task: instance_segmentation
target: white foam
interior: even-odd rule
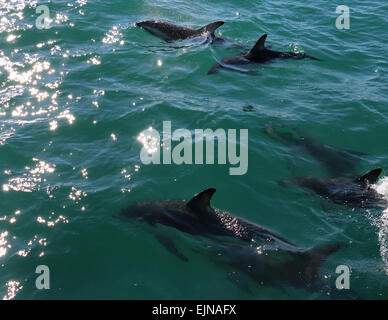
[[[375,224],[378,228],[378,235],[380,246],[380,254],[384,263],[385,267],[385,271],[388,276],[388,207],[377,220],[376,218]],[[388,177],[383,177],[378,183],[372,186],[372,187],[388,201]]]
[[[374,189],[380,194],[388,201],[388,177],[385,176],[379,180],[376,184],[372,185],[373,190]]]
[[[388,209],[386,209],[383,213],[379,220],[378,225],[379,228],[378,235],[379,240],[380,244],[380,254],[384,263],[385,267],[385,271],[388,276]]]

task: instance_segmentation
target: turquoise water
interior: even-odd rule
[[[284,188],[276,182],[296,176],[328,174],[322,164],[305,152],[271,138],[262,129],[269,123],[300,128],[319,141],[339,148],[356,150],[366,154],[356,168],[360,175],[378,166],[388,171],[387,123],[387,26],[388,6],[382,1],[354,1],[350,2],[350,30],[339,30],[335,27],[337,2],[318,0],[311,4],[296,4],[290,1],[213,0],[185,1],[56,1],[0,0],[0,203],[0,297],[7,299],[82,299],[86,298],[151,299],[203,298],[234,299],[313,299],[322,297],[319,293],[295,288],[258,287],[251,283],[253,297],[226,280],[231,267],[221,265],[211,253],[196,254],[189,249],[201,247],[199,239],[168,228],[161,229],[176,240],[189,259],[188,263],[182,262],[165,250],[154,237],[152,228],[118,220],[114,216],[123,208],[136,201],[172,198],[189,199],[204,188],[217,187],[213,205],[270,228],[301,246],[308,247],[336,242],[346,243],[347,247],[329,257],[319,273],[334,284],[338,264],[352,267],[351,288],[363,298],[388,298],[388,211],[359,209],[353,210],[329,203],[315,194],[296,188]],[[249,169],[247,175],[229,176],[229,165],[144,165],[140,160],[141,144],[136,139],[142,131],[150,127],[162,132],[162,121],[172,121],[172,129],[249,129]],[[135,22],[146,19],[161,19],[188,26],[199,27],[216,20],[226,21],[216,35],[244,46],[252,46],[264,32],[274,51],[302,50],[322,60],[288,60],[254,67],[260,77],[227,71],[207,76],[208,69],[219,60],[242,51],[231,46],[214,46],[205,41],[195,42],[167,43],[134,26]],[[50,29],[38,30],[34,24],[39,15],[34,11],[39,4],[48,5],[52,21]],[[37,290],[35,285],[37,265],[47,265],[50,269],[50,290]],[[388,180],[383,177],[378,186],[380,192],[388,195]]]

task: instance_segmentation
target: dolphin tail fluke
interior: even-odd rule
[[[179,259],[184,262],[188,262],[188,258],[187,258],[180,252],[178,250],[172,240],[167,237],[163,235],[155,235],[155,237],[159,242],[162,246],[166,248],[168,252],[169,252],[175,256]]]
[[[202,33],[205,32],[209,32],[213,37],[215,36],[214,33],[218,28],[224,24],[224,22],[222,21],[218,21],[209,24],[205,26],[198,30]]]
[[[264,128],[264,132],[270,137],[277,140],[284,142],[291,142],[295,144],[300,144],[300,141],[303,140],[303,136],[301,134],[298,130],[298,128],[293,128],[293,127],[276,124],[268,123],[270,124],[266,124]]]
[[[214,74],[219,72],[219,71],[222,67],[222,65],[218,63],[214,65],[213,65],[210,70],[209,70],[207,74],[209,75]]]
[[[322,60],[315,57],[311,56],[307,54],[304,54],[304,57],[307,58],[312,59],[310,60],[322,61]]]
[[[254,295],[249,286],[247,282],[244,282],[244,279],[239,277],[239,273],[238,275],[236,272],[232,272],[228,274],[228,279],[231,283],[244,292],[248,295],[250,296],[254,296]]]
[[[330,244],[326,246],[322,247],[315,247],[305,253],[308,255],[306,257],[308,260],[304,270],[304,274],[303,275],[305,280],[308,284],[312,284],[318,279],[319,273],[318,273],[320,268],[330,255],[336,252],[345,245],[338,243]]]

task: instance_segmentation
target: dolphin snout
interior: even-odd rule
[[[294,184],[295,184],[295,182],[291,180],[278,180],[277,182],[279,186],[286,188]]]
[[[135,24],[137,27],[141,27],[144,28],[151,25],[151,24],[156,22],[148,20],[146,21],[142,21],[138,22]]]

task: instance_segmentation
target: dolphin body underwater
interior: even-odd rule
[[[211,23],[203,27],[198,29],[194,29],[173,24],[168,22],[155,20],[149,20],[136,23],[136,26],[140,27],[152,34],[163,39],[168,42],[170,41],[183,40],[207,35],[208,36],[210,35],[212,41],[217,41],[221,42],[224,40],[216,37],[214,33],[216,29],[217,29],[225,23],[223,21],[219,21]]]
[[[356,179],[342,178],[331,178],[317,177],[313,176],[296,178],[279,182],[283,185],[294,184],[313,191],[324,198],[328,199],[335,203],[344,205],[350,207],[371,208],[386,207],[388,203],[383,196],[373,189],[371,186],[377,182],[378,178],[382,172],[382,169],[378,168]]]
[[[236,55],[222,59],[221,62],[214,65],[211,68],[208,72],[208,74],[213,74],[218,72],[222,68],[238,71],[254,75],[257,75],[257,73],[252,71],[245,71],[236,67],[236,66],[253,64],[254,63],[266,63],[272,60],[277,59],[288,59],[293,58],[297,59],[308,58],[314,60],[320,60],[316,58],[304,53],[285,52],[281,52],[275,51],[268,49],[265,45],[265,41],[267,37],[267,34],[264,34],[256,43],[254,47],[250,51],[246,53]]]
[[[300,129],[287,126],[272,124],[266,124],[263,131],[270,137],[287,145],[299,147],[303,149],[319,162],[326,167],[327,170],[332,177],[336,177],[345,175],[348,176],[353,176],[357,174],[355,167],[362,159],[366,154],[357,151],[342,149],[323,143],[311,137]]]
[[[224,251],[224,257],[229,258],[228,264],[239,264],[237,257],[255,265],[255,269],[261,271],[256,273],[255,281],[271,284],[279,283],[279,279],[293,286],[311,288],[319,281],[318,271],[329,255],[339,250],[343,246],[339,244],[330,244],[323,247],[303,248],[297,246],[280,235],[264,227],[224,211],[211,207],[210,200],[216,190],[208,189],[196,195],[191,201],[181,200],[168,200],[145,202],[138,202],[120,212],[119,218],[123,220],[130,219],[142,221],[154,227],[159,224],[171,227],[187,234],[204,237],[213,240],[216,236],[223,237],[216,239],[217,246]],[[184,261],[189,261],[175,246],[173,241],[161,236],[160,241],[168,251]],[[242,271],[250,272],[242,267]],[[252,246],[257,248],[253,251]]]

